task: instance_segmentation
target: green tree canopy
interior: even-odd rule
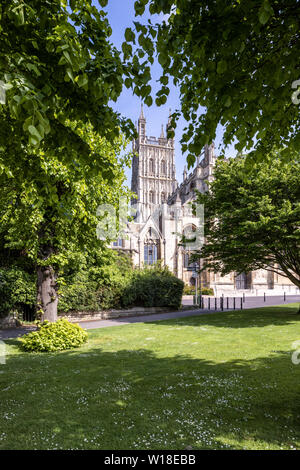
[[[0,86],[1,90],[0,119],[0,178],[2,189],[0,200],[1,240],[10,250],[21,251],[36,262],[38,278],[38,304],[44,317],[55,321],[57,309],[57,278],[60,267],[64,264],[69,250],[86,248],[100,242],[96,237],[96,226],[98,221],[96,210],[99,204],[109,203],[115,206],[123,192],[124,173],[118,155],[122,147],[122,135],[129,137],[135,135],[133,124],[112,110],[109,102],[116,101],[122,90],[124,66],[119,53],[109,40],[111,29],[102,8],[107,4],[107,0],[100,0],[98,8],[89,0],[3,0],[0,6]]]
[[[0,143],[4,151],[10,146],[29,145],[34,148],[42,143],[50,148],[63,147],[65,158],[73,148],[79,149],[82,159],[88,159],[89,148],[76,132],[67,125],[67,121],[91,122],[95,131],[108,140],[112,141],[119,135],[120,129],[128,136],[134,133],[132,122],[124,119],[109,106],[109,101],[116,101],[122,90],[123,82],[123,67],[119,53],[109,40],[111,29],[103,10],[94,6],[92,0],[2,0],[0,8],[0,79],[6,92],[4,111],[0,118],[1,135]],[[105,6],[108,0],[99,0],[100,6]]]
[[[156,105],[163,105],[168,98],[170,78],[180,91],[181,113],[188,123],[181,141],[183,151],[188,151],[188,161],[191,165],[203,147],[215,138],[218,124],[224,126],[224,145],[237,141],[236,146],[237,151],[248,151],[252,161],[263,159],[275,148],[283,148],[282,158],[293,158],[300,149],[299,121],[300,71],[299,49],[300,43],[299,25],[300,7],[298,0],[137,0],[135,4],[136,16],[142,15],[148,4],[151,14],[166,14],[168,19],[161,21],[161,17],[154,23],[135,22],[133,30],[127,28],[123,48],[128,65],[126,85],[142,96],[147,104],[151,104],[151,87],[136,76],[139,65],[146,70],[153,61],[155,53],[163,70],[160,79],[161,87],[156,96]],[[173,129],[180,113],[178,109],[173,115]]]
[[[55,154],[46,153],[40,148],[31,151],[29,156],[26,151],[19,154],[14,167],[8,171],[0,158],[0,163],[3,167],[0,173],[0,221],[1,225],[0,238],[5,246],[30,258],[36,267],[38,279],[38,308],[43,317],[52,320],[56,320],[58,296],[58,274],[74,250],[82,250],[89,251],[106,243],[97,239],[96,230],[100,218],[97,214],[97,209],[100,204],[110,204],[115,208],[119,208],[119,197],[129,198],[129,191],[123,187],[125,178],[122,161],[117,157],[127,143],[120,138],[111,144],[94,132],[91,125],[79,126],[72,125],[89,148],[90,161],[97,160],[97,165],[103,170],[95,172],[91,166],[82,162],[80,157],[74,153],[72,162],[62,162],[61,155],[62,149],[58,148]]]
[[[281,158],[273,158],[271,162],[262,162],[256,165],[254,171],[246,175],[245,168],[245,158],[241,157],[233,159],[225,160],[221,159],[217,162],[214,174],[215,178],[210,184],[208,194],[198,194],[198,203],[204,204],[205,224],[205,243],[199,254],[204,261],[204,267],[225,274],[235,271],[239,273],[253,271],[261,268],[276,272],[290,279],[296,286],[300,287],[300,166],[299,162],[282,163]]]

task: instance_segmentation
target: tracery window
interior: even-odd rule
[[[113,247],[123,247],[123,239],[119,239],[113,242]]]
[[[150,174],[154,174],[154,162],[153,158],[150,158],[149,163],[149,172]]]
[[[184,244],[188,250],[189,243],[190,244],[192,244],[196,239],[196,226],[195,226],[191,224],[185,227],[183,231],[183,240]]]
[[[144,240],[144,264],[147,265],[152,265],[156,263],[159,258],[159,242],[160,244],[159,238],[155,231],[151,228],[150,228]]]
[[[249,289],[251,285],[251,273],[247,273],[244,272],[240,273],[236,273],[235,276],[235,287],[237,290],[242,289]]]
[[[184,252],[183,255],[183,260],[184,268],[187,268],[189,266],[190,262],[190,254],[188,252]]]
[[[149,203],[154,204],[155,204],[155,193],[152,189],[149,193]]]

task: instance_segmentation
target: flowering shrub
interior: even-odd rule
[[[65,319],[61,319],[53,323],[46,321],[38,325],[38,330],[25,335],[19,339],[21,349],[28,352],[52,352],[75,348],[80,346],[87,341],[87,332],[77,324],[73,324]]]

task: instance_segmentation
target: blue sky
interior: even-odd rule
[[[108,4],[106,8],[108,19],[112,29],[112,35],[110,39],[118,49],[121,49],[121,45],[124,39],[124,32],[127,27],[131,27],[135,19],[134,12],[134,0],[108,0]],[[146,132],[148,136],[159,136],[161,131],[162,124],[166,125],[169,113],[169,107],[173,110],[180,109],[179,90],[171,85],[168,100],[165,105],[158,107],[154,104],[150,108],[144,105],[144,112],[146,120]],[[124,89],[116,104],[113,102],[113,107],[123,115],[129,118],[134,122],[138,119],[141,106],[141,100],[132,94],[131,90]],[[182,180],[183,169],[186,163],[185,158],[182,154],[179,142],[186,122],[181,118],[178,123],[175,138],[175,158],[177,178],[180,184]],[[160,89],[156,82],[159,78],[161,69],[159,63],[154,63],[152,70],[152,87],[153,91]],[[217,133],[215,141],[216,147],[222,142],[222,129],[220,128]],[[227,156],[233,156],[237,153],[231,146],[226,153]],[[127,168],[126,173],[128,184],[130,187],[131,174],[131,170]],[[94,2],[98,5],[98,1]]]

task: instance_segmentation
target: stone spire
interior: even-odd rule
[[[138,121],[138,131],[139,137],[145,138],[146,134],[146,120],[144,114],[143,107],[143,103],[141,103],[141,108],[140,115]]]
[[[206,164],[214,164],[215,156],[215,145],[213,141],[210,145],[205,145],[204,153],[205,155],[205,160]]]
[[[143,108],[143,103],[141,103],[141,110],[139,120],[145,120]]]
[[[168,136],[168,130],[170,130],[174,131],[173,127],[171,125],[171,114],[172,116],[171,108],[169,108],[169,113],[168,122],[166,126],[166,133]]]
[[[185,165],[184,168],[183,175],[183,179],[184,181],[187,177],[187,169]]]
[[[164,137],[164,132],[163,123],[161,126],[161,133],[160,138],[164,138],[165,136]]]

